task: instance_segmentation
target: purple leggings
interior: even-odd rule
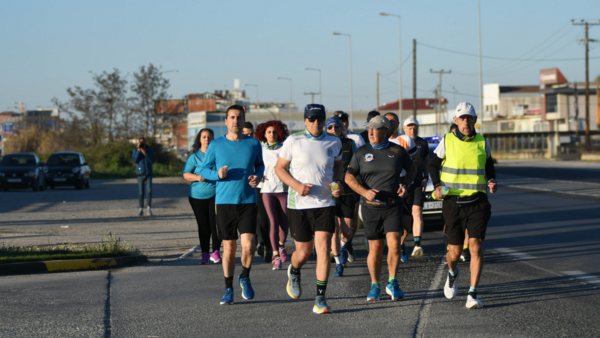
[[[265,208],[267,212],[270,222],[270,236],[273,252],[278,254],[280,243],[285,243],[288,231],[288,220],[286,215],[287,211],[287,193],[263,193],[262,195]]]

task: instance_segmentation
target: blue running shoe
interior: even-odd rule
[[[143,211],[144,210],[140,209],[137,214],[137,216],[143,216]]]
[[[388,284],[386,288],[386,293],[391,296],[392,300],[392,301],[405,299],[404,298],[404,294],[397,282],[397,280],[394,280]]]
[[[379,286],[373,285],[372,284],[371,289],[369,294],[367,297],[367,301],[376,301],[380,300],[381,295],[381,291]]]
[[[296,299],[300,298],[302,294],[301,281],[301,279],[300,274],[296,275],[291,274],[292,264],[290,264],[288,268],[288,281],[286,289],[288,293],[288,294],[291,298]]]
[[[336,264],[335,270],[333,274],[332,273],[332,277],[343,277],[344,267],[342,264]]]
[[[406,262],[408,261],[410,256],[409,255],[404,247],[402,247],[401,250],[401,257],[400,257],[402,262]]]
[[[229,288],[225,289],[223,297],[220,302],[221,305],[232,305],[234,302],[234,294],[233,289]]]
[[[241,278],[240,274],[239,281],[240,285],[242,289],[242,297],[247,300],[253,299],[255,295],[249,277],[245,278]]]
[[[346,246],[345,246],[340,249],[340,257],[339,255],[340,262],[341,264],[346,265],[348,260],[349,254]]]
[[[319,314],[324,314],[331,313],[331,309],[327,304],[324,296],[322,295],[318,295],[315,300],[315,303],[313,308],[313,312]]]

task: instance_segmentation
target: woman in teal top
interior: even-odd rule
[[[218,237],[216,227],[215,202],[216,186],[215,182],[206,179],[201,176],[200,172],[208,146],[214,138],[214,132],[210,129],[204,128],[198,133],[195,139],[192,149],[192,154],[188,157],[183,170],[183,178],[187,181],[191,182],[190,186],[189,201],[196,218],[202,255],[201,264],[207,264],[209,259],[215,263],[221,263],[221,257],[220,253],[221,241]],[[212,236],[212,254],[209,253],[210,240]]]

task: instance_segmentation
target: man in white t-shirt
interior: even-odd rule
[[[342,144],[339,138],[327,134],[323,130],[326,118],[325,107],[319,104],[310,104],[306,106],[304,115],[306,129],[302,132],[291,135],[283,144],[275,170],[277,176],[289,187],[287,210],[291,235],[295,242],[296,250],[292,256],[288,272],[287,293],[294,299],[300,298],[302,291],[300,280],[300,269],[310,257],[313,246],[313,237],[317,256],[316,274],[317,278],[317,295],[313,309],[315,313],[330,313],[331,311],[325,300],[325,294],[330,268],[329,253],[331,249],[331,239],[335,229],[335,202],[332,197],[339,197],[342,193],[343,168],[342,163]]]

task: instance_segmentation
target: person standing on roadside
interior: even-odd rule
[[[265,170],[263,181],[260,189],[264,205],[270,221],[270,240],[272,247],[272,270],[282,270],[282,263],[287,262],[288,256],[285,246],[288,231],[287,204],[287,195],[288,187],[279,178],[275,173],[275,168],[282,145],[289,135],[289,133],[286,125],[280,121],[276,120],[272,120],[258,125],[256,131],[256,137],[261,143],[263,147],[262,153]]]
[[[259,141],[242,133],[245,120],[244,107],[237,105],[232,105],[227,109],[225,123],[229,132],[210,143],[201,170],[200,175],[206,179],[216,181],[216,194],[215,203],[219,236],[223,241],[223,255],[222,260],[225,282],[225,290],[220,305],[226,305],[233,304],[233,277],[235,266],[235,256],[237,247],[238,231],[241,237],[242,253],[241,257],[242,271],[238,279],[244,299],[254,299],[254,293],[249,276],[255,249],[254,242],[257,217],[257,194],[255,189],[262,178],[264,170],[261,145]]]
[[[152,166],[155,161],[155,156],[153,150],[148,146],[144,137],[138,139],[137,147],[133,151],[132,156],[132,160],[135,165],[138,183],[139,201],[139,207],[138,216],[143,216],[144,198],[146,194],[147,206],[147,215],[152,216],[151,206],[152,196],[152,182],[153,170]]]
[[[335,230],[335,202],[333,197],[338,197],[343,193],[342,180],[343,173],[342,162],[342,144],[339,138],[327,134],[324,130],[326,115],[325,106],[318,104],[308,104],[304,111],[304,121],[306,128],[303,132],[292,134],[284,143],[275,169],[278,177],[288,186],[288,216],[291,234],[295,241],[296,250],[292,256],[288,271],[287,291],[289,296],[295,299],[301,298],[302,292],[300,270],[310,257],[314,240],[317,257],[316,272],[317,282],[317,294],[312,312],[319,314],[330,313],[332,309],[326,304],[325,295],[330,267],[331,238]]]
[[[387,261],[389,276],[386,292],[394,300],[404,299],[404,294],[398,284],[396,276],[400,252],[400,233],[403,229],[402,209],[403,205],[402,197],[406,194],[407,183],[400,184],[400,174],[403,170],[407,171],[407,179],[411,182],[416,172],[416,167],[406,150],[388,140],[389,120],[382,116],[375,116],[368,124],[370,143],[359,149],[353,157],[347,169],[345,180],[349,187],[361,195],[361,209],[364,225],[364,232],[369,244],[368,266],[371,277],[371,288],[366,301],[373,301],[380,300],[381,292],[379,281],[381,273],[384,239],[387,239],[388,251]],[[363,183],[359,183],[357,176],[362,177]]]
[[[491,155],[491,148],[487,140],[480,134],[476,133],[474,126],[477,120],[476,110],[469,102],[462,102],[457,106],[454,116],[454,121],[458,127],[455,132],[446,134],[439,144],[430,163],[430,172],[435,189],[435,197],[443,200],[442,214],[446,223],[445,230],[450,248],[446,257],[449,269],[444,291],[446,298],[451,299],[457,295],[460,272],[458,261],[463,249],[463,244],[466,228],[469,234],[469,248],[471,255],[470,269],[471,273],[470,287],[466,303],[466,307],[470,309],[478,309],[483,307],[477,296],[477,290],[483,266],[483,251],[482,244],[485,238],[487,224],[491,216],[491,207],[487,195],[487,188],[494,194],[497,190],[494,165]],[[447,196],[443,197],[440,190],[445,186],[449,189]]]
[[[347,248],[347,244],[353,237],[354,232],[352,228],[352,223],[354,215],[354,192],[349,188],[345,182],[342,182],[344,192],[340,197],[336,198],[336,230],[333,235],[332,240],[332,250],[336,266],[332,277],[343,277],[344,266],[349,256]],[[344,169],[344,175],[352,157],[356,150],[356,146],[353,140],[346,137],[343,133],[342,122],[335,117],[331,117],[326,122],[327,133],[340,138],[342,145],[342,165]]]
[[[204,128],[198,133],[195,139],[192,149],[192,153],[187,159],[182,172],[183,177],[186,181],[191,182],[189,197],[189,201],[194,213],[197,222],[199,238],[202,253],[201,264],[208,264],[209,259],[215,263],[221,263],[221,258],[220,251],[221,241],[218,237],[216,226],[215,201],[216,186],[214,181],[207,180],[200,175],[202,165],[209,145],[214,138],[214,133],[212,129]],[[212,254],[208,251],[212,237]]]
[[[419,122],[413,117],[408,117],[403,123],[403,128],[405,135],[409,136],[415,142],[417,149],[417,153],[421,160],[421,164],[417,166],[417,172],[414,180],[409,186],[407,197],[405,203],[412,216],[412,229],[414,241],[414,246],[412,254],[413,257],[420,257],[424,254],[421,245],[421,237],[423,226],[423,221],[422,214],[425,197],[425,191],[429,177],[429,147],[428,142],[418,136]]]

